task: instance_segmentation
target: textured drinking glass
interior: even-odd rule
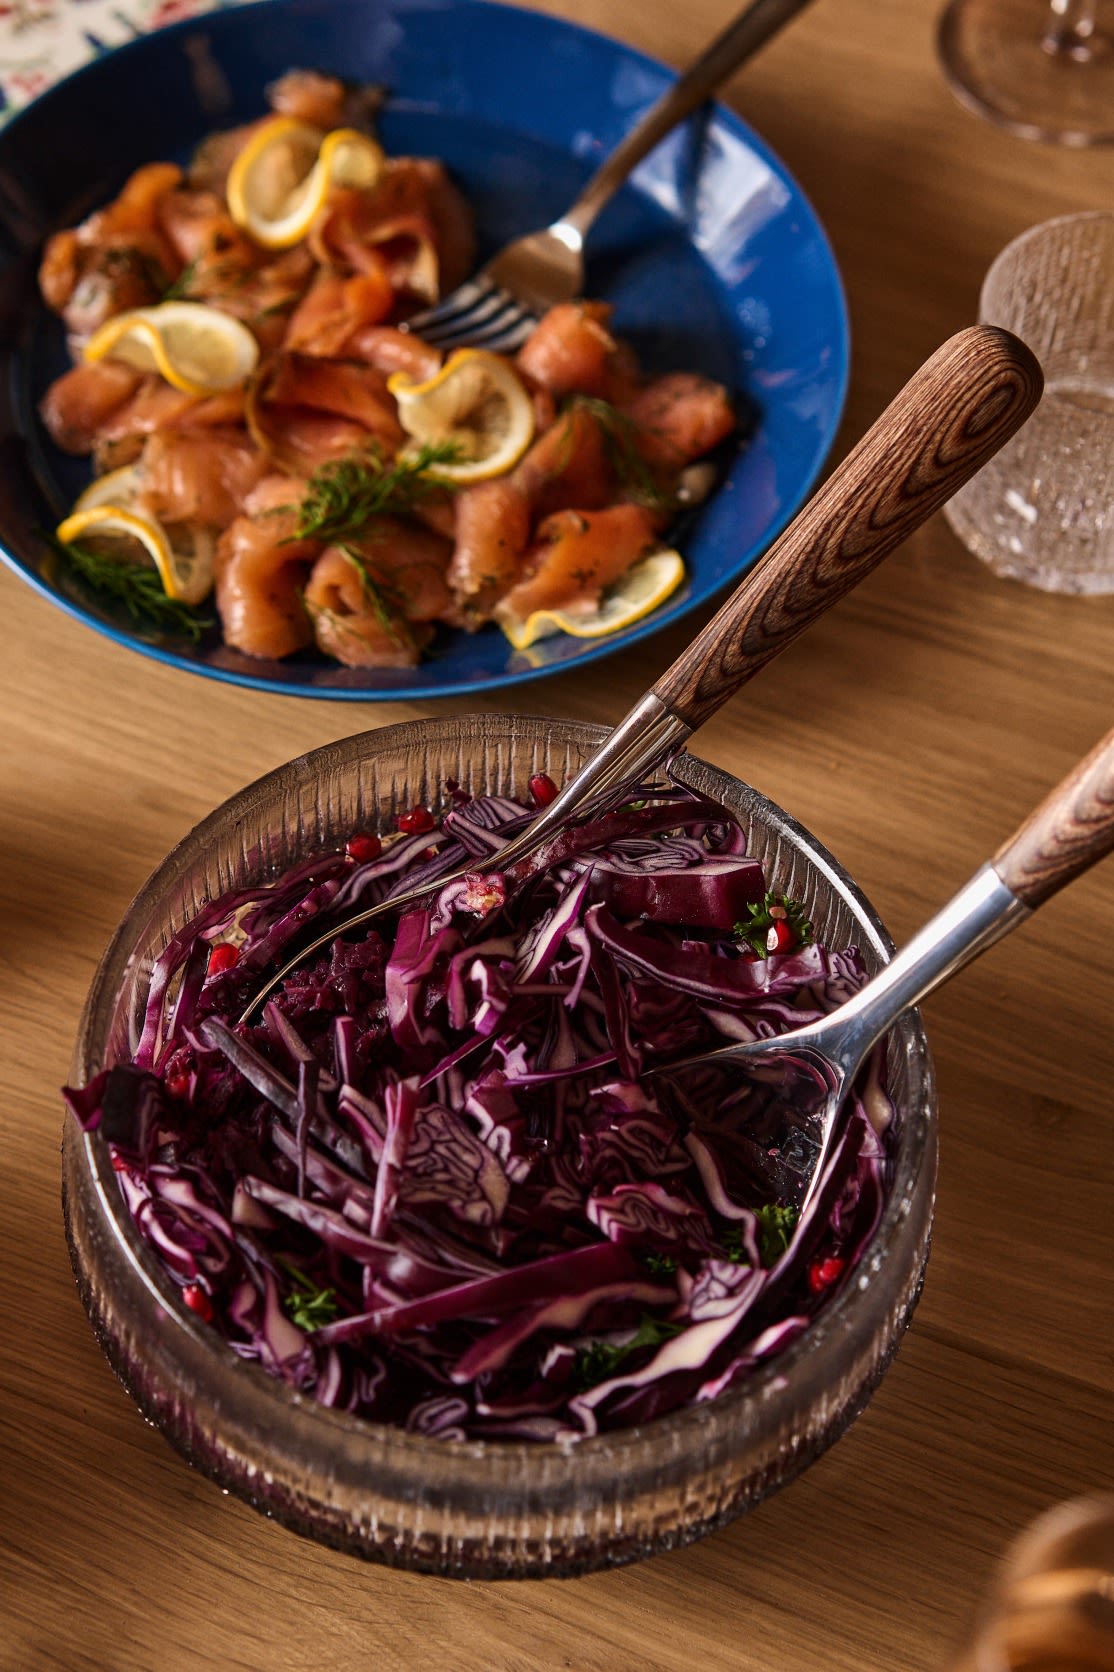
[[[952,1672],[1114,1672],[1114,1497],[1098,1495],[1065,1502],[1039,1517],[1011,1547],[968,1650]]]
[[[1114,212],[1097,212],[1058,218],[1026,231],[1000,254],[987,274],[980,300],[980,319],[1013,331],[1034,350],[1044,367],[1045,391],[1039,407],[1020,432],[948,504],[945,515],[962,541],[997,573],[1049,590],[1071,593],[1114,592]]]

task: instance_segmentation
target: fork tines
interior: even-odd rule
[[[536,323],[536,316],[508,292],[482,274],[457,287],[443,302],[410,318],[403,327],[435,346],[447,348],[465,345],[482,347],[498,352],[512,352],[523,344]]]

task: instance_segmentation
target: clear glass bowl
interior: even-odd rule
[[[570,1446],[433,1440],[322,1408],[236,1356],[184,1305],[130,1222],[104,1141],[67,1123],[63,1148],[63,1195],[69,1248],[80,1293],[103,1350],[142,1412],[195,1468],[291,1529],[360,1556],[444,1575],[497,1578],[572,1574],[632,1560],[691,1540],[727,1522],[791,1480],[834,1441],[863,1407],[894,1354],[919,1294],[929,1244],[936,1161],[936,1107],[932,1064],[916,1015],[904,1018],[890,1038],[889,1073],[900,1116],[893,1183],[884,1216],[854,1279],[787,1350],[745,1383],[715,1401]],[[606,733],[602,727],[513,716],[481,715],[408,723],[355,736],[298,758],[238,793],[194,829],[162,862],[124,917],[95,974],[71,1065],[75,1085],[132,1052],[153,961],[172,934],[212,896],[276,871],[358,827],[389,826],[394,813],[417,802],[437,805],[447,776],[476,792],[522,792],[530,774],[545,770],[559,781],[583,763]],[[819,939],[838,946],[856,943],[873,969],[893,950],[877,914],[838,865],[797,823],[750,788],[694,758],[682,758],[680,780],[731,805],[777,886],[805,900]]]

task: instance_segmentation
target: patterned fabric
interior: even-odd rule
[[[43,90],[94,57],[150,31],[202,13],[239,4],[243,0],[0,0],[0,125]]]

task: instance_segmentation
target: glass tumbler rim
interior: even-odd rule
[[[998,252],[985,273],[980,290],[979,305],[979,319],[986,322],[989,296],[1008,264],[1015,262],[1029,247],[1067,228],[1092,223],[1105,223],[1114,236],[1114,209],[1097,209],[1076,211],[1054,216],[1028,227],[1018,234]]]

